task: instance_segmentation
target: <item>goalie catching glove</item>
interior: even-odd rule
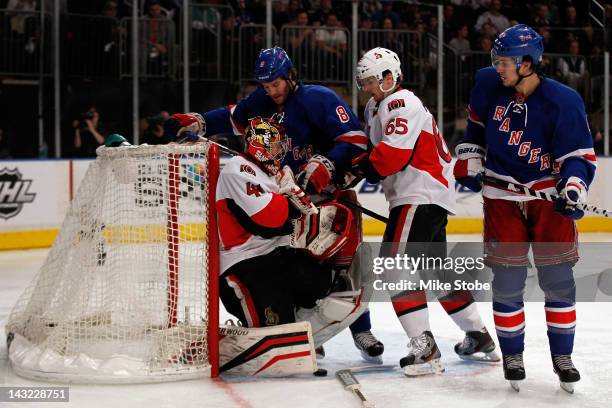
[[[201,136],[203,137],[206,133],[206,123],[204,117],[198,113],[188,113],[186,114],[173,114],[164,124],[164,129],[165,135],[169,136],[171,140],[175,140],[183,134],[191,139],[196,140]]]
[[[290,245],[292,248],[303,249],[315,258],[322,260],[327,259],[335,254],[346,244],[352,220],[352,215],[350,210],[346,207],[337,203],[327,203],[320,206],[318,214],[305,215],[296,220],[293,220],[293,231],[290,237]]]
[[[298,185],[308,194],[317,194],[322,192],[333,180],[335,172],[335,167],[332,161],[324,156],[315,153],[297,176]]]
[[[291,204],[304,215],[318,214],[318,209],[300,187],[296,183],[292,170],[289,166],[284,166],[282,170],[277,173],[276,178],[279,185],[279,193],[287,197]]]

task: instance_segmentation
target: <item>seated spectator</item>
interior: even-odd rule
[[[312,58],[312,49],[315,45],[314,38],[314,33],[313,29],[309,27],[308,13],[303,9],[297,11],[297,15],[293,24],[298,27],[292,28],[287,28],[288,32],[287,39],[289,46],[287,50],[298,70],[303,78],[308,78],[310,74],[310,66],[309,64]]]
[[[551,26],[552,22],[550,16],[550,11],[548,5],[544,4],[537,4],[534,9],[535,9],[535,14],[533,20],[532,26],[536,27],[547,26],[545,27]]]
[[[320,68],[325,78],[340,79],[339,73],[342,73],[342,67],[344,67],[345,57],[348,45],[348,41],[345,30],[340,29],[341,25],[334,13],[329,13],[325,26],[316,30],[315,35],[316,46],[322,58],[317,59],[322,66]]]
[[[319,9],[314,12],[309,20],[310,20],[312,24],[317,26],[326,25],[328,18],[330,14],[335,14],[337,17],[337,12],[334,8],[331,0],[321,0]]]
[[[455,6],[452,4],[446,4],[444,7],[443,16],[444,36],[445,40],[449,39],[457,29],[457,20],[455,17]]]
[[[482,37],[487,37],[491,39],[492,40],[494,40],[498,33],[496,32],[496,28],[489,22],[484,22],[481,27],[479,33],[481,38]]]
[[[105,138],[99,114],[94,106],[92,106],[85,112],[81,114],[79,119],[73,121],[74,135],[74,144],[73,144],[75,156],[80,157],[96,157],[96,153],[95,150],[104,143]]]
[[[390,18],[392,22],[394,27],[398,27],[400,22],[400,18],[398,14],[393,10],[393,2],[388,0],[381,0],[382,9],[375,13],[373,17],[374,24],[378,26],[378,27],[382,27],[382,25],[384,18]]]
[[[160,74],[167,73],[167,69],[169,57],[170,37],[170,20],[162,15],[162,9],[159,1],[155,0],[150,3],[148,10],[147,20],[143,22],[143,28],[145,35],[145,45],[144,50],[147,54],[147,73],[152,74]]]
[[[385,30],[390,30],[383,33],[382,47],[393,51],[397,53],[401,61],[405,60],[403,55],[404,47],[403,43],[399,39],[399,34],[393,30],[393,25],[392,20],[388,17],[383,19],[381,28]]]
[[[492,26],[496,35],[502,32],[509,27],[509,20],[500,12],[501,6],[501,0],[491,0],[489,10],[481,14],[478,18],[475,27],[477,31],[481,30],[483,24],[488,23]]]
[[[581,24],[578,20],[577,10],[574,6],[570,5],[565,10],[565,15],[563,21],[563,26],[569,28],[576,28],[574,29],[580,28]]]
[[[449,45],[458,52],[467,52],[471,50],[471,46],[468,38],[469,32],[467,24],[463,24],[456,32],[454,37],[450,41]]]
[[[587,73],[586,68],[586,62],[584,58],[580,53],[579,42],[575,40],[570,42],[568,49],[570,55],[560,58],[558,62],[558,70],[562,81],[582,94],[584,93],[585,89]]]
[[[32,16],[36,10],[36,5],[37,5],[35,0],[9,0],[6,7],[7,11],[17,11],[20,13],[6,13],[11,16],[10,21],[11,30],[16,33],[21,35],[26,34],[26,22],[28,18]],[[31,14],[26,12],[32,12]]]

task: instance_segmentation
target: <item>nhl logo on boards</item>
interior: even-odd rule
[[[5,168],[0,171],[0,218],[7,219],[14,217],[22,210],[24,204],[33,202],[37,194],[28,192],[31,185],[32,180],[22,178],[22,175],[17,168],[11,170]]]
[[[405,107],[405,101],[402,99],[396,99],[394,100],[393,100],[387,104],[388,111],[393,111],[391,110],[402,108],[400,107]]]

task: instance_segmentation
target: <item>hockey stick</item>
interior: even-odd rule
[[[367,215],[382,222],[386,223],[388,222],[388,218],[381,215],[360,205],[341,198],[335,200],[339,203],[351,208],[358,210]],[[221,151],[229,155],[234,156],[238,156],[240,153],[237,151],[220,144],[212,140],[206,138],[202,136],[198,136],[199,140],[204,141],[208,141],[218,146]],[[182,142],[188,139],[191,140],[193,139],[189,137],[186,137],[180,141]],[[326,195],[331,196],[331,193],[325,193]]]
[[[375,408],[375,405],[367,400],[361,391],[361,385],[353,374],[350,369],[344,369],[336,372],[335,374],[338,379],[346,390],[353,392],[356,396],[360,398],[361,402],[361,406],[364,408]]]
[[[499,179],[489,176],[484,176],[483,179],[484,183],[494,185],[510,191],[522,193],[528,196],[536,197],[537,198],[548,201],[553,202],[561,197],[557,195],[535,190],[524,186],[515,184],[511,182]],[[610,218],[612,212],[595,206],[584,204],[577,204],[576,208],[583,211],[587,211]]]

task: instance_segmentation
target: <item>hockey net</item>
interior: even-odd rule
[[[219,166],[218,147],[208,142],[193,145],[131,146],[113,148],[99,147],[97,159],[89,168],[68,211],[58,236],[40,271],[19,299],[9,317],[6,331],[9,345],[9,358],[16,373],[30,378],[72,382],[110,383],[167,381],[217,375],[218,366],[218,244],[214,198]]]

